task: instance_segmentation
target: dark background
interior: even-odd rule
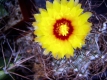
[[[96,12],[98,14],[103,14],[107,13],[107,0],[91,0],[92,3],[90,4],[93,5],[92,8],[92,10]],[[46,0],[35,0],[37,6],[43,8],[45,8]],[[54,1],[52,0],[48,0],[52,2]],[[84,0],[80,0],[80,2],[82,1]],[[87,1],[88,0],[86,0],[86,1]]]

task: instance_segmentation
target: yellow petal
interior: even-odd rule
[[[46,10],[41,8],[39,10],[41,14],[41,17],[47,17],[48,15]]]
[[[75,4],[76,6],[79,2],[79,0],[75,0]]]
[[[37,29],[37,27],[36,22],[32,22],[34,23],[31,25],[33,25],[35,30]]]
[[[35,17],[36,21],[40,21],[41,19],[41,15],[39,14],[34,14],[34,19]]]
[[[50,51],[49,52],[46,48],[43,52],[44,55],[48,55]]]
[[[74,56],[74,50],[72,48],[72,52],[69,54],[64,55],[67,57],[65,58],[71,58],[69,57]]]
[[[48,9],[49,8],[53,8],[53,4],[51,2],[47,1],[46,2],[46,8]]]
[[[56,59],[60,59],[58,57],[58,53],[52,53],[52,56]]]
[[[82,7],[81,9],[81,4],[78,4],[76,7],[76,16],[79,16],[83,11]]]
[[[66,0],[61,0],[61,4],[64,5],[65,5],[69,2]]]
[[[71,9],[74,7],[74,0],[70,0],[67,4],[67,6],[70,10]]]
[[[75,36],[71,36],[69,39],[69,41],[72,46],[72,47],[76,49],[77,47],[80,48],[81,48],[83,43],[82,43],[81,39],[79,39]]]
[[[75,0],[75,4],[76,2],[78,5],[79,1],[80,0]]]
[[[61,6],[59,1],[58,0],[54,0],[53,4],[53,8],[56,12],[57,10],[57,15],[60,11]]]
[[[76,29],[74,32],[75,35],[86,35],[90,32],[91,28],[92,23],[91,25],[91,23],[86,23],[82,25],[80,25],[80,27],[74,29]],[[81,27],[81,26],[82,26],[83,27]]]
[[[83,14],[79,16],[78,24],[85,24],[83,23],[87,22],[88,19],[90,19],[88,18],[92,16],[92,13],[90,12],[87,12],[83,13]]]

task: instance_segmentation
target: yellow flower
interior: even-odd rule
[[[51,50],[53,56],[58,59],[63,58],[65,55],[68,58],[74,55],[74,49],[79,48],[81,48],[83,44],[84,46],[86,35],[90,32],[91,28],[91,23],[90,23],[87,21],[88,19],[92,14],[89,12],[87,12],[83,13],[83,8],[82,10],[81,5],[78,0],[68,0],[70,1],[64,0],[54,0],[53,3],[52,3],[48,1],[46,3],[46,10],[44,9],[40,9],[40,14],[34,14],[34,16],[36,20],[37,21],[33,23],[33,25],[35,29],[34,34],[38,36],[35,39],[35,41],[41,43],[42,47],[45,48],[44,53],[44,54],[48,54]]]

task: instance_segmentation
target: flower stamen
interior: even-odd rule
[[[65,23],[63,26],[62,24],[59,28],[59,35],[66,36],[68,36],[66,35],[70,32],[68,32],[69,28]]]
[[[73,26],[71,25],[71,21],[63,18],[61,19],[56,21],[56,23],[54,25],[53,34],[54,34],[56,38],[63,40],[67,40],[72,33],[73,31]]]

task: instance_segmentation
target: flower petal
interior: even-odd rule
[[[70,0],[67,4],[67,6],[70,10],[71,9],[74,7],[74,0]]]
[[[69,2],[66,0],[61,0],[61,4],[64,5],[65,5]]]
[[[84,13],[83,14],[79,16],[78,23],[78,24],[82,24],[81,25],[85,23],[85,21],[86,23],[89,18],[90,16],[91,18],[92,14],[91,12],[86,12]]]

